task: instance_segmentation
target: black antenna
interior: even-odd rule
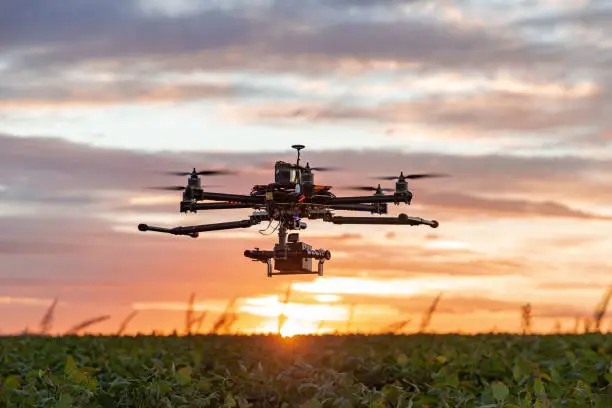
[[[296,166],[299,166],[300,158],[300,151],[306,147],[303,145],[295,144],[297,145],[292,145],[292,149],[293,148],[297,150],[297,161]]]

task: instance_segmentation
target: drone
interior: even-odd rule
[[[295,164],[277,160],[274,166],[274,182],[260,185],[254,185],[249,195],[228,194],[204,191],[200,177],[235,173],[222,170],[211,170],[184,172],[172,172],[168,174],[188,177],[186,186],[154,187],[166,190],[183,191],[180,206],[180,213],[194,213],[205,210],[238,209],[251,209],[255,210],[247,219],[221,223],[165,228],[139,224],[138,231],[152,231],[197,238],[201,232],[246,228],[268,221],[268,230],[275,221],[278,241],[272,250],[244,250],[244,257],[267,264],[267,276],[315,274],[323,277],[323,263],[331,259],[331,251],[324,249],[313,249],[312,246],[300,241],[299,233],[290,231],[299,231],[308,228],[303,219],[315,220],[320,219],[335,224],[386,225],[427,225],[434,229],[440,225],[437,221],[414,217],[402,213],[395,217],[379,217],[387,212],[387,203],[410,205],[414,194],[408,190],[408,180],[444,176],[439,174],[414,174],[385,177],[377,177],[381,180],[396,180],[395,189],[365,186],[357,186],[351,188],[364,191],[375,191],[372,195],[338,197],[331,192],[332,186],[315,184],[313,172],[333,170],[325,167],[310,167],[308,162],[304,167],[300,163],[300,151],[306,147],[298,144],[291,147],[297,150],[297,160]],[[380,216],[354,217],[340,216],[333,214],[335,210],[353,211],[376,214]],[[317,269],[313,271],[313,260],[318,262]]]

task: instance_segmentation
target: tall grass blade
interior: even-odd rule
[[[50,332],[53,322],[54,315],[56,306],[58,302],[58,298],[56,297],[51,304],[47,310],[40,323],[40,334],[47,334]]]
[[[237,298],[232,298],[228,303],[224,311],[215,322],[211,330],[213,334],[214,333],[220,333],[222,330],[227,329],[228,323],[231,325],[237,320],[237,316],[232,316],[236,314],[233,312],[235,301],[236,303]]]
[[[65,335],[74,335],[83,330],[97,323],[110,319],[111,315],[105,315],[86,320],[74,326],[65,333]]]
[[[129,323],[136,315],[139,312],[136,310],[134,310],[124,319],[119,328],[116,334],[117,336],[121,336],[124,334]]]
[[[283,311],[279,314],[278,318],[277,327],[277,333],[280,334],[282,329],[288,318],[286,314],[287,306],[291,292],[291,285],[290,283],[285,293],[285,297],[282,303],[283,305]]]
[[[193,318],[194,311],[195,293],[191,293],[186,311],[185,332],[187,335],[191,334],[191,328],[194,323]]]
[[[521,307],[521,326],[523,335],[527,335],[531,334],[533,318],[532,313],[532,307],[529,302]]]
[[[610,300],[612,296],[612,284],[606,291],[602,299],[595,309],[593,318],[594,322],[594,331],[601,332],[601,324],[606,313]]]
[[[346,332],[347,334],[351,332],[351,328],[353,323],[356,305],[354,303],[350,305],[349,314],[349,318],[348,316],[347,323]]]
[[[437,297],[435,298],[430,306],[425,312],[422,318],[419,330],[419,333],[424,333],[429,326],[429,325],[434,314],[441,297],[442,297],[442,293],[439,293]]]

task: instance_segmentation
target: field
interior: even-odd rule
[[[470,336],[451,335],[301,336],[286,338],[274,335],[262,336],[221,336],[217,335],[109,337],[95,336],[17,336],[0,338],[0,407],[395,407],[612,407],[612,335],[594,333],[583,335],[526,336],[497,334]]]

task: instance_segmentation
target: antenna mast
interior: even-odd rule
[[[295,144],[297,145],[292,145],[292,149],[293,148],[297,150],[297,161],[296,166],[300,167],[299,166],[300,160],[300,151],[306,147],[303,145]]]

